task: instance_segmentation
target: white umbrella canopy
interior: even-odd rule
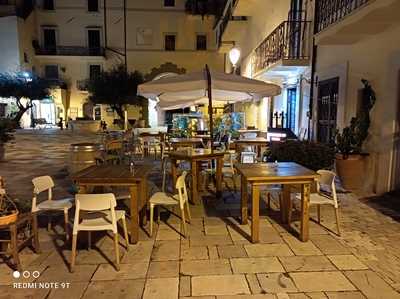
[[[162,109],[175,109],[187,107],[208,102],[209,103],[210,131],[210,135],[213,136],[212,104],[214,101],[235,102],[278,95],[281,93],[281,89],[278,85],[266,82],[226,73],[209,70],[207,64],[203,71],[163,78],[145,83],[138,86],[138,93],[143,96],[149,98],[159,98],[158,106]]]
[[[208,83],[206,70],[203,71],[180,75],[164,78],[139,85],[138,90],[139,94],[148,98],[158,98],[160,108],[165,109],[173,109],[173,107],[186,107],[198,104],[202,104],[208,101]],[[213,101],[235,102],[264,97],[279,95],[282,89],[277,85],[236,75],[219,72],[210,70],[212,97]]]

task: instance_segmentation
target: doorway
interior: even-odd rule
[[[292,132],[295,132],[296,123],[296,119],[297,99],[297,88],[291,88],[287,89],[287,120],[286,127],[290,129],[291,129]]]
[[[57,44],[56,32],[55,28],[43,28],[43,47],[47,54],[56,54]]]
[[[89,54],[92,55],[101,55],[101,42],[100,29],[88,29],[88,44]]]
[[[337,127],[337,107],[339,88],[339,77],[330,79],[319,82],[318,89],[317,114],[317,141],[325,143],[333,143],[334,141],[335,132]]]

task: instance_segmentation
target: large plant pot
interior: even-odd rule
[[[5,216],[0,216],[0,226],[5,225],[7,225],[16,221],[18,217],[18,211],[14,211],[13,213]]]
[[[0,161],[3,161],[5,157],[5,146],[2,144],[0,144]]]
[[[336,154],[336,170],[341,180],[342,184],[345,189],[350,191],[363,189],[365,180],[365,176],[367,168],[367,160],[368,154],[351,154],[345,157],[341,154]]]

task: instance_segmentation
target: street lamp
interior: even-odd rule
[[[236,69],[236,66],[239,60],[241,55],[241,51],[236,47],[233,47],[229,52],[229,57],[231,64],[232,62],[234,73]]]

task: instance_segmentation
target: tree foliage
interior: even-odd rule
[[[33,74],[32,77],[27,78],[20,74],[10,74],[4,73],[0,75],[0,97],[9,98],[15,99],[16,104],[19,110],[13,117],[14,122],[19,124],[21,118],[24,113],[33,107],[33,100],[42,100],[46,98],[50,95],[51,83],[47,80]],[[24,103],[23,98],[27,101]]]
[[[360,154],[362,151],[362,146],[364,142],[368,136],[368,132],[370,125],[370,112],[374,105],[376,101],[376,96],[375,92],[370,84],[367,80],[363,79],[361,81],[364,86],[362,90],[361,105],[360,109],[357,116],[352,118],[350,122],[350,125],[344,128],[341,134],[338,130],[336,133],[336,145],[338,152],[342,154],[346,157],[350,154]]]
[[[145,101],[144,98],[137,95],[137,89],[138,85],[144,82],[143,76],[139,71],[127,72],[124,65],[119,65],[108,71],[103,71],[96,77],[88,80],[88,90],[90,94],[88,98],[93,104],[108,104],[113,110],[117,112],[118,116],[122,119],[124,118],[125,105],[143,105]]]

